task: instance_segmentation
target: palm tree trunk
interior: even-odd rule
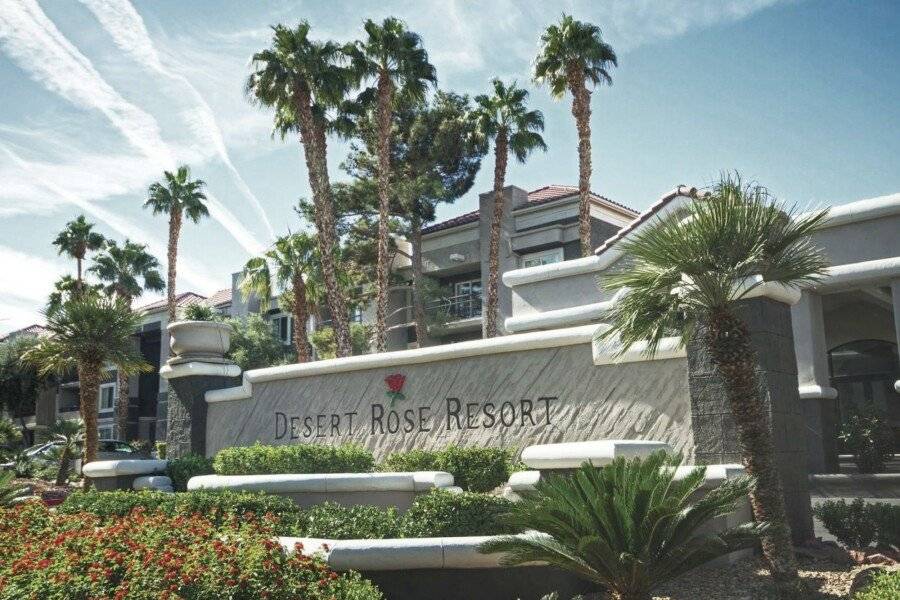
[[[781,599],[807,598],[806,589],[799,577],[792,545],[791,531],[787,520],[781,481],[775,462],[774,447],[768,415],[759,391],[759,383],[755,368],[757,356],[751,345],[750,335],[746,324],[728,311],[719,311],[712,315],[705,335],[713,363],[721,373],[737,429],[744,464],[749,474],[755,477],[757,482],[751,497],[751,505],[756,521],[769,523],[769,529],[762,541],[762,547]]]
[[[294,322],[293,337],[293,341],[297,354],[297,362],[300,363],[310,362],[309,346],[307,334],[307,325],[308,319],[306,289],[302,276],[298,274],[294,276],[292,281],[293,299],[293,318]]]
[[[80,410],[85,429],[85,437],[83,465],[96,460],[98,445],[98,430],[97,426],[98,414],[98,403],[100,383],[100,377],[102,364],[90,362],[79,362],[77,366],[79,385]],[[89,487],[90,480],[85,479],[85,488]]]
[[[169,226],[169,232],[167,252],[167,294],[168,318],[170,323],[175,321],[177,317],[176,310],[176,300],[177,250],[180,233],[182,215],[181,210],[174,207],[170,213]]]
[[[121,367],[117,365],[117,378],[118,400],[116,406],[116,425],[119,439],[127,442],[128,428],[128,414],[130,401],[129,390],[129,379],[128,375],[124,373]],[[131,307],[131,298],[125,298],[130,311]]]
[[[570,90],[573,96],[571,110],[575,119],[578,134],[579,178],[579,233],[581,253],[582,257],[589,256],[593,250],[591,240],[590,193],[590,183],[592,171],[591,157],[590,120],[591,113],[590,104],[590,91],[586,88],[583,75],[570,72],[569,79]]]
[[[378,152],[379,169],[378,174],[379,218],[377,253],[375,345],[377,352],[383,352],[385,348],[385,338],[389,266],[388,261],[389,213],[390,159],[392,84],[387,74],[380,74],[378,81],[378,112],[377,116],[379,129]]]
[[[76,256],[77,271],[76,290],[76,296],[80,296],[83,284],[82,259],[81,257]]]
[[[68,442],[63,448],[55,481],[55,486],[63,486],[66,482],[71,463],[71,457]]]
[[[489,273],[486,309],[484,313],[484,338],[497,337],[497,320],[499,277],[499,250],[502,218],[504,205],[503,190],[508,157],[508,142],[506,130],[502,130],[498,133],[495,143],[494,203],[494,207],[491,221],[489,255]]]
[[[424,303],[422,241],[422,224],[420,220],[414,217],[411,221],[412,228],[413,270],[413,308],[417,343],[420,348],[427,346],[427,326]]]
[[[327,167],[327,149],[324,128],[316,126],[311,106],[311,97],[308,90],[297,89],[300,136],[311,189],[313,194],[314,217],[317,234],[317,243],[322,263],[323,277],[329,309],[336,338],[337,357],[351,356],[352,350],[346,304],[343,292],[337,282],[334,252],[337,237],[331,187]]]

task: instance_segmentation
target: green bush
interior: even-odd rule
[[[373,506],[345,506],[330,502],[311,507],[303,512],[299,529],[299,536],[341,539],[379,539],[401,537],[398,522],[398,514],[395,508],[384,508]]]
[[[356,473],[371,472],[375,466],[372,454],[360,446],[353,444],[334,446],[307,444],[276,446],[266,446],[258,444],[253,446],[224,448],[216,455],[212,465],[216,473],[223,475],[272,474],[287,473]]]
[[[885,571],[878,574],[874,577],[872,583],[863,590],[855,594],[852,600],[895,600],[900,597],[900,571]]]
[[[854,456],[854,461],[861,473],[879,473],[885,471],[885,461],[893,451],[894,439],[893,432],[882,412],[870,403],[857,409],[842,426],[838,438]]]
[[[501,516],[511,511],[512,502],[500,497],[473,492],[454,493],[442,490],[435,490],[430,493],[418,496],[408,511],[401,517],[400,526],[401,537],[431,537],[493,535],[517,532],[503,523]]]
[[[196,454],[191,453],[176,459],[169,460],[166,472],[171,479],[173,486],[176,491],[185,491],[190,478],[196,476],[214,473],[212,461],[206,457]]]
[[[453,474],[455,485],[472,492],[488,492],[505,483],[515,469],[512,452],[506,449],[483,447],[450,447],[443,450],[435,451],[414,450],[390,455],[379,467],[381,471],[417,471],[430,470],[445,471]]]
[[[854,548],[865,548],[874,543],[879,547],[900,549],[900,506],[883,503],[867,503],[858,498],[849,504],[843,500],[822,502],[814,507],[814,513],[823,523],[827,530],[846,546]]]

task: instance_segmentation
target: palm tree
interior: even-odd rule
[[[538,110],[528,110],[526,104],[528,92],[514,83],[507,85],[495,77],[492,81],[494,90],[492,95],[480,95],[475,97],[475,107],[472,117],[475,121],[479,137],[494,142],[495,164],[493,189],[494,197],[494,206],[491,222],[489,257],[489,275],[486,306],[484,313],[484,338],[491,338],[497,336],[497,315],[499,276],[499,251],[501,222],[503,213],[503,195],[509,150],[520,163],[524,163],[530,153],[537,149],[546,151],[547,147],[540,133],[544,128],[543,114]]]
[[[566,570],[607,589],[615,600],[649,600],[655,587],[715,558],[755,544],[766,525],[751,523],[716,533],[700,533],[700,528],[711,519],[734,511],[738,503],[752,488],[752,477],[733,478],[695,500],[704,483],[705,467],[697,467],[681,478],[675,477],[681,459],[658,452],[645,459],[618,458],[601,470],[585,464],[572,475],[551,475],[537,484],[535,491],[513,506],[509,525],[528,533],[497,538],[484,543],[479,550],[486,553],[503,552],[502,564],[518,565],[539,561]]]
[[[0,508],[6,508],[12,506],[29,495],[28,487],[15,484],[11,481],[15,478],[15,473],[11,471],[7,472],[0,472]]]
[[[100,233],[93,231],[94,224],[87,222],[84,215],[79,215],[76,219],[67,223],[65,228],[58,234],[53,243],[58,249],[58,254],[66,254],[76,260],[77,268],[76,289],[80,290],[82,286],[82,264],[88,252],[95,251],[101,248],[105,239]]]
[[[85,442],[84,463],[96,460],[98,438],[97,421],[99,389],[105,364],[115,364],[122,371],[128,374],[151,370],[151,368],[134,349],[131,336],[140,324],[140,317],[131,311],[122,299],[90,295],[69,300],[53,312],[45,312],[47,328],[50,334],[24,355],[23,359],[36,366],[41,374],[65,373],[75,368],[78,374],[81,417],[85,426]]]
[[[177,172],[164,171],[164,182],[154,182],[148,189],[149,196],[144,204],[144,208],[151,208],[154,214],[169,214],[169,229],[167,253],[168,268],[167,285],[168,318],[170,322],[176,321],[176,267],[179,238],[184,215],[193,222],[198,223],[201,218],[209,215],[208,207],[204,204],[207,199],[204,190],[205,184],[202,180],[190,178],[190,170],[187,165],[178,166]]]
[[[375,96],[377,104],[378,144],[378,174],[379,220],[375,338],[376,352],[382,352],[385,348],[385,326],[389,270],[388,257],[389,217],[391,193],[391,135],[394,107],[398,97],[407,102],[423,102],[428,84],[436,84],[436,74],[418,35],[408,30],[404,22],[396,18],[388,17],[380,24],[370,20],[365,21],[364,27],[367,37],[365,41],[358,41],[353,49],[351,63],[353,71],[360,81],[366,79],[374,82],[374,88],[364,91],[362,95]]]
[[[83,420],[67,420],[59,419],[49,428],[50,439],[59,443],[59,464],[55,484],[59,486],[64,485],[68,477],[72,459],[79,455],[85,436],[85,427]]]
[[[337,239],[332,191],[327,164],[327,134],[329,127],[327,112],[344,100],[350,80],[347,70],[338,64],[342,57],[341,48],[333,42],[316,42],[309,38],[310,24],[302,20],[294,30],[279,24],[273,27],[272,47],[256,53],[252,57],[253,70],[246,83],[246,92],[251,100],[263,106],[275,109],[275,130],[284,138],[288,133],[299,132],[313,198],[316,236],[330,310],[337,338],[338,356],[350,356],[352,352],[346,299],[339,284],[333,253],[337,245]]]
[[[773,202],[767,191],[758,185],[744,185],[739,176],[723,176],[706,199],[694,202],[688,209],[651,223],[648,228],[622,243],[622,251],[632,259],[627,270],[609,277],[608,286],[627,290],[608,315],[612,326],[602,337],[620,339],[624,349],[639,341],[648,340],[648,354],[654,354],[662,337],[679,334],[684,342],[694,339],[705,348],[723,380],[736,425],[745,467],[758,481],[751,498],[755,518],[771,525],[762,548],[784,598],[803,594],[797,571],[780,478],[775,464],[771,431],[755,368],[758,363],[747,326],[741,315],[741,300],[760,283],[752,278],[761,274],[763,281],[796,286],[817,280],[826,269],[826,258],[810,239],[826,217],[825,211],[808,216],[795,216],[793,212]]]
[[[81,282],[69,275],[64,275],[54,283],[54,290],[49,294],[46,310],[49,312],[56,310],[65,302],[74,298],[79,295],[83,296],[88,295],[99,295],[102,291],[102,285],[97,283],[93,283],[82,281]]]
[[[590,204],[591,154],[590,106],[591,92],[587,86],[588,81],[592,86],[613,83],[608,69],[617,65],[617,57],[612,47],[603,41],[600,28],[590,23],[575,20],[571,15],[563,14],[561,21],[547,28],[541,37],[541,47],[533,69],[536,82],[549,84],[552,95],[559,100],[567,90],[572,94],[572,113],[575,119],[578,133],[580,211],[579,209],[579,231],[582,256],[588,256],[592,252],[591,241]]]
[[[307,296],[307,279],[313,271],[317,262],[319,262],[315,237],[304,233],[296,233],[279,237],[268,251],[262,256],[251,258],[245,265],[240,286],[245,297],[255,293],[260,299],[262,307],[268,308],[272,294],[273,287],[290,285],[291,293],[290,306],[293,318],[293,341],[297,354],[297,363],[303,363],[311,360],[306,326],[310,312],[310,300]]]
[[[126,239],[124,245],[120,247],[112,240],[108,241],[102,253],[97,256],[88,271],[95,274],[100,281],[106,283],[105,293],[121,298],[130,309],[134,298],[141,295],[145,291],[162,291],[166,286],[158,270],[159,261],[146,250],[146,245],[134,243]],[[117,369],[118,402],[116,408],[116,422],[120,437],[125,440],[128,425],[129,391],[128,377]]]

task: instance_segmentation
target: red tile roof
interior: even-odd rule
[[[553,185],[548,185],[528,193],[528,206],[537,206],[579,194],[578,188],[573,186]],[[479,221],[479,211],[475,210],[423,228],[422,233],[428,234]],[[638,215],[637,211],[607,198],[591,192],[591,198],[596,202],[610,205],[631,215]]]
[[[33,324],[24,328],[10,332],[0,337],[0,342],[10,339],[23,336],[42,337],[49,335],[47,328],[39,324]]]
[[[205,297],[193,292],[184,292],[176,296],[176,306],[183,307],[200,302],[206,301]],[[142,312],[151,312],[162,309],[167,307],[167,299],[161,299],[161,300],[139,307],[135,308],[135,311]]]
[[[215,292],[206,299],[206,303],[213,308],[217,308],[232,303],[232,288],[227,288]]]

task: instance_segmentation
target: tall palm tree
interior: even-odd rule
[[[96,275],[97,279],[106,284],[104,289],[106,293],[121,298],[130,309],[134,298],[141,295],[145,291],[162,291],[166,286],[158,270],[159,261],[146,250],[146,245],[134,243],[126,239],[124,245],[120,247],[112,240],[107,242],[103,251],[94,260],[94,264],[87,270]],[[119,435],[123,440],[127,436],[129,399],[129,384],[127,375],[117,369],[118,402],[116,408],[116,422]]]
[[[337,240],[332,191],[327,164],[328,111],[342,102],[348,89],[350,78],[347,70],[341,67],[342,54],[340,46],[332,42],[317,42],[309,38],[310,24],[303,20],[293,29],[281,25],[273,26],[272,47],[252,55],[253,71],[245,84],[248,98],[261,105],[275,109],[275,130],[283,137],[292,132],[299,132],[313,198],[317,242],[323,268],[324,282],[337,340],[338,356],[350,356],[352,352],[346,299],[340,286],[334,256]]]
[[[164,171],[164,181],[151,184],[148,191],[149,196],[143,207],[152,209],[153,214],[169,214],[169,229],[167,253],[168,268],[167,285],[168,318],[171,323],[176,320],[176,268],[178,245],[182,225],[182,221],[185,216],[194,223],[198,223],[202,217],[208,216],[209,212],[205,203],[207,199],[204,192],[205,182],[198,179],[191,179],[189,166],[183,165],[178,167],[177,172]]]
[[[824,223],[825,211],[799,217],[773,201],[764,187],[743,184],[739,176],[725,176],[713,187],[709,196],[692,204],[688,209],[650,224],[647,229],[621,244],[623,252],[633,260],[626,271],[608,278],[609,287],[627,290],[608,315],[612,326],[602,337],[620,339],[625,349],[637,341],[648,340],[648,354],[654,354],[662,337],[679,334],[685,343],[692,338],[704,346],[721,375],[736,424],[745,467],[758,481],[750,500],[756,518],[771,525],[761,545],[783,597],[797,597],[803,594],[792,546],[790,528],[787,521],[781,480],[775,463],[771,430],[755,367],[758,363],[739,301],[758,285],[752,278],[760,274],[763,281],[795,286],[817,280],[827,267],[826,259],[809,237]]]
[[[58,234],[53,243],[58,249],[58,254],[66,254],[76,260],[77,267],[76,290],[80,290],[83,284],[82,264],[88,252],[96,251],[101,248],[105,240],[103,235],[93,230],[94,224],[87,222],[84,215],[79,215],[76,219],[67,223],[65,228]]]
[[[534,79],[540,83],[547,83],[554,97],[561,98],[567,90],[572,94],[572,113],[575,118],[578,134],[580,208],[579,213],[579,230],[582,257],[591,254],[590,192],[591,166],[590,91],[587,84],[594,86],[612,83],[609,69],[617,64],[617,57],[612,47],[603,41],[600,28],[593,24],[576,20],[570,15],[563,14],[561,21],[548,27],[541,37],[541,47],[534,66]]]
[[[319,261],[315,237],[304,233],[297,233],[279,237],[264,255],[252,258],[245,264],[240,285],[243,295],[248,296],[252,293],[259,296],[262,306],[268,308],[274,286],[290,285],[291,297],[290,306],[293,318],[293,341],[297,354],[297,363],[304,363],[310,360],[309,342],[306,327],[309,315],[310,299],[307,295],[307,284],[305,280],[310,276]]]
[[[378,141],[378,175],[379,221],[375,339],[376,352],[382,352],[385,348],[385,327],[389,270],[388,257],[389,217],[391,193],[391,134],[394,109],[398,96],[409,102],[423,102],[429,84],[436,84],[436,75],[434,67],[429,61],[420,36],[408,30],[404,22],[394,17],[388,17],[380,24],[370,20],[365,21],[364,28],[367,35],[365,41],[358,41],[352,51],[351,67],[359,81],[368,80],[374,83],[374,87],[362,93],[368,96],[374,95],[377,105]]]
[[[42,374],[65,373],[75,368],[78,374],[81,417],[85,425],[85,446],[84,463],[96,460],[98,436],[97,426],[99,390],[105,364],[114,364],[127,374],[151,370],[151,368],[134,349],[131,336],[140,324],[140,317],[131,311],[122,299],[89,295],[66,301],[55,312],[45,312],[47,328],[50,334],[25,354],[23,359],[37,367]]]
[[[552,475],[538,483],[535,490],[513,506],[509,524],[525,534],[495,538],[480,546],[480,552],[503,552],[502,562],[511,566],[540,561],[569,572],[608,589],[615,600],[649,600],[655,587],[715,558],[756,544],[766,525],[750,523],[714,533],[701,533],[702,526],[711,519],[732,512],[752,488],[753,480],[748,477],[733,478],[696,499],[705,481],[705,467],[690,470],[684,477],[676,477],[680,459],[658,452],[646,458],[627,459],[620,457],[601,470],[586,463],[572,475]]]
[[[492,80],[493,94],[476,96],[472,117],[475,122],[479,136],[487,140],[493,140],[495,157],[494,182],[493,186],[494,204],[491,220],[489,255],[489,276],[483,330],[485,339],[497,336],[497,314],[499,279],[499,251],[501,224],[503,212],[503,194],[509,151],[521,163],[525,162],[529,154],[536,149],[546,151],[547,147],[540,133],[544,128],[543,114],[538,110],[528,110],[526,103],[529,93],[514,83],[507,85],[497,78]]]

